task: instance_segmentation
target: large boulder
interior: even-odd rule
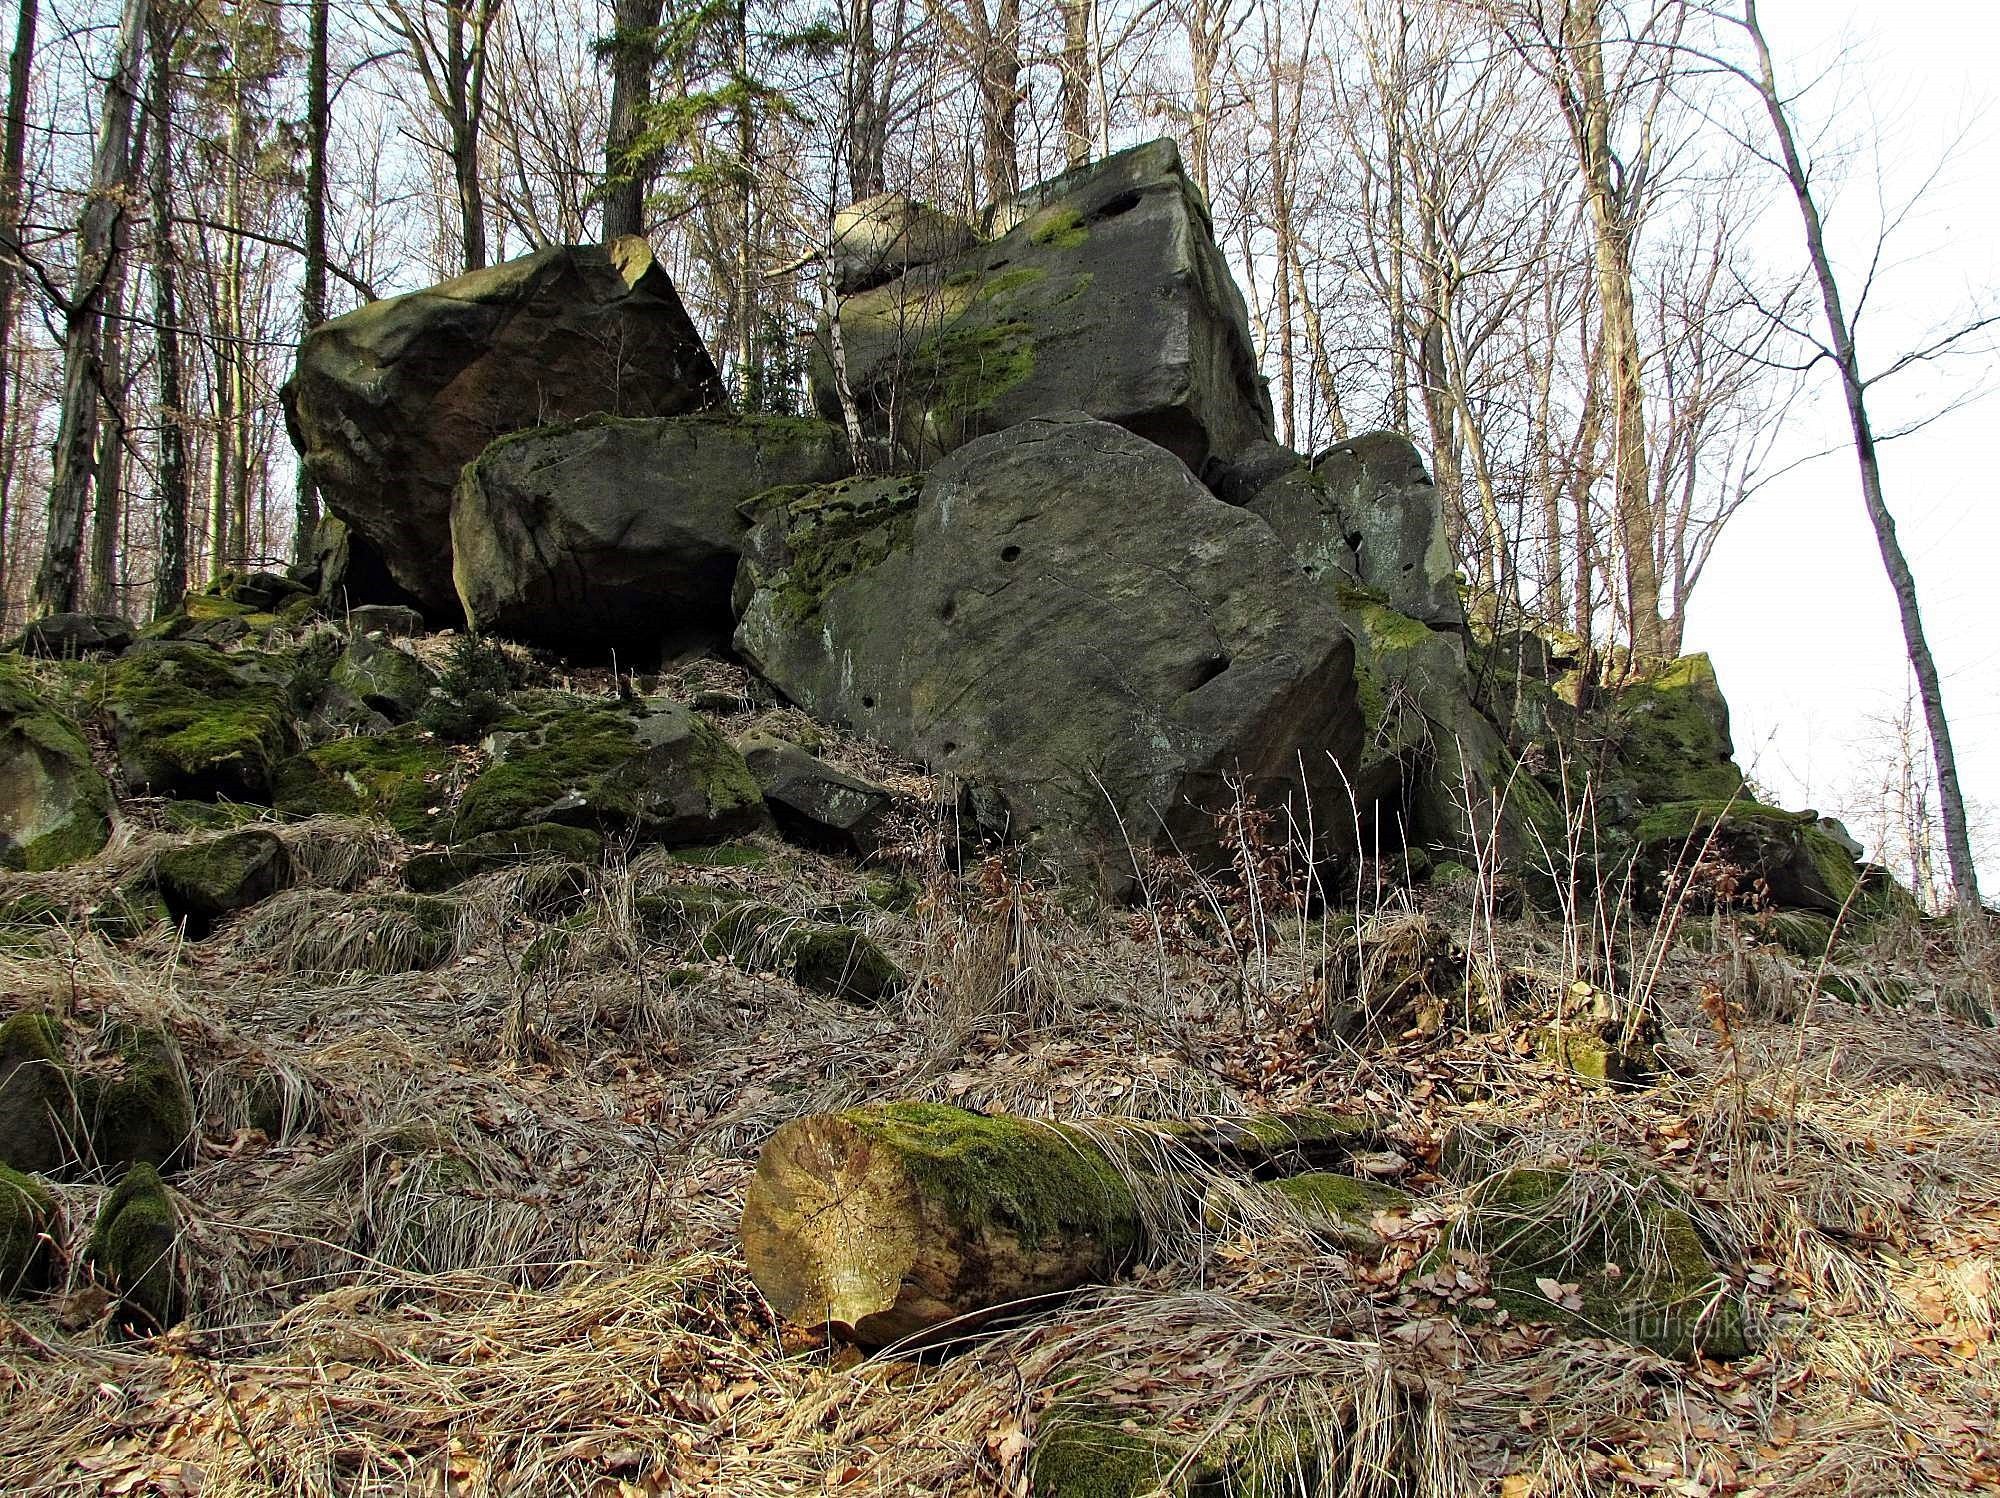
[[[676,704],[655,700],[632,706],[581,702],[557,705],[494,735],[495,761],[470,784],[457,810],[453,834],[460,840],[545,822],[590,827],[670,845],[721,842],[768,825],[760,790],[739,755],[706,720]]]
[[[970,249],[979,237],[970,224],[902,194],[884,192],[836,210],[833,223],[832,268],[837,290],[844,295],[870,289],[914,267],[931,264]]]
[[[277,658],[243,653],[227,655],[205,644],[155,643],[120,656],[106,676],[106,704],[125,781],[135,794],[261,800],[268,792],[274,767],[295,747],[297,735],[289,701],[293,670]]]
[[[578,652],[618,650],[621,660],[647,659],[684,646],[726,644],[732,627],[728,598],[747,524],[737,510],[744,500],[774,486],[827,483],[851,473],[846,440],[838,428],[818,420],[783,416],[709,413],[665,419],[588,418],[566,426],[541,428],[500,440],[466,468],[451,510],[453,569],[459,597],[472,628]]]
[[[111,792],[77,726],[34,691],[25,673],[12,663],[0,662],[0,869],[41,871],[90,857],[102,849],[110,832]]]
[[[737,745],[780,831],[791,840],[817,849],[866,859],[883,846],[894,801],[891,792],[833,768],[796,745],[768,734],[750,734]]]
[[[298,873],[285,843],[268,829],[246,828],[189,840],[159,852],[153,864],[154,879],[170,914],[198,938],[206,934],[218,920],[264,901],[292,884]]]
[[[450,502],[462,467],[503,433],[596,412],[657,417],[720,406],[725,400],[720,379],[670,280],[642,241],[628,236],[609,247],[558,246],[415,293],[369,304],[309,331],[283,395],[291,434],[328,507],[379,553],[394,581],[443,617],[457,611],[448,551]]]
[[[118,616],[83,613],[58,613],[30,622],[20,636],[7,647],[25,654],[58,659],[78,659],[92,655],[117,654],[133,642],[134,631],[128,622]]]
[[[1414,445],[1401,434],[1378,430],[1336,445],[1308,461],[1274,444],[1259,444],[1240,456],[1217,481],[1218,492],[1262,517],[1315,576],[1330,576],[1370,592],[1403,615],[1440,627],[1462,627],[1466,621],[1439,497]]]
[[[1259,801],[1292,800],[1300,821],[1325,830],[1350,824],[1346,789],[1361,734],[1352,678],[1353,650],[1334,608],[1260,521],[1216,499],[1167,451],[1117,426],[1072,413],[1029,421],[959,449],[921,482],[872,480],[777,496],[759,518],[739,580],[738,648],[767,679],[818,716],[839,721],[967,782],[982,819],[1040,840],[1062,861],[1129,877],[1132,848],[1176,846],[1200,858],[1215,844],[1214,813],[1234,799],[1238,782]]]
[[[1032,417],[1080,409],[1161,443],[1196,471],[1272,434],[1272,405],[1258,370],[1244,304],[1214,239],[1209,213],[1171,141],[1164,138],[1074,170],[995,206],[992,240],[912,268],[898,278],[842,299],[838,313],[843,369],[865,431],[892,441],[919,463]],[[815,395],[823,415],[838,419],[843,411],[835,361],[824,356],[815,364]]]

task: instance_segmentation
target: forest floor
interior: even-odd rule
[[[1481,886],[1350,890],[1344,918],[1254,911],[1229,887],[1186,880],[1149,907],[1076,912],[998,859],[956,875],[913,853],[906,906],[864,918],[913,981],[898,1003],[870,1009],[644,939],[631,912],[646,890],[698,876],[803,911],[851,902],[876,873],[767,840],[702,867],[653,849],[608,864],[559,945],[533,868],[495,873],[461,889],[449,957],[425,971],[400,971],[380,902],[407,850],[379,825],[323,820],[281,828],[310,882],[194,944],[163,928],[113,943],[80,919],[0,940],[0,993],[102,1032],[132,1017],[163,1023],[178,1041],[203,1123],[192,1166],[174,1178],[191,1319],[151,1339],[116,1336],[109,1301],[69,1262],[60,1292],[0,1313],[0,1487],[15,1494],[1030,1494],[1051,1411],[1081,1387],[1131,1434],[1171,1434],[1189,1451],[1265,1429],[1307,1433],[1298,1491],[1364,1495],[1855,1494],[2000,1490],[2000,1363],[1992,1291],[2000,1234],[2000,974],[1990,935],[1941,926],[1883,936],[1868,1004],[1833,1000],[1815,967],[1712,924],[1699,944],[1623,915],[1599,942]],[[1190,1117],[1312,1105],[1374,1114],[1387,1143],[1367,1168],[1416,1194],[1412,1212],[1380,1221],[1381,1257],[1353,1259],[1289,1222],[1179,1224],[1127,1277],[925,1356],[863,1355],[773,1317],[746,1273],[735,1230],[758,1147],[787,1119],[876,1099],[922,1099],[1038,1117]],[[1478,1265],[1425,1262],[1467,1195],[1466,1141],[1490,1164],[1582,1160],[1604,1145],[1651,1162],[1686,1188],[1762,1333],[1762,1349],[1733,1363],[1681,1360],[1515,1320],[1454,1314],[1481,1290]],[[1617,985],[1660,1024],[1664,1074],[1646,1089],[1599,1089],[1537,1058],[1529,1036],[1575,980]],[[1365,1045],[1329,1033],[1331,952],[1356,941],[1439,953]],[[142,804],[100,861],[39,882],[80,909],[146,858],[157,832]],[[79,1241],[105,1188],[60,1187],[67,1241]],[[855,743],[829,742],[828,757],[884,779],[897,774]]]

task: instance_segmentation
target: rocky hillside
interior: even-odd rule
[[[287,395],[294,436],[331,509],[312,569],[224,577],[143,630],[89,615],[40,620],[0,660],[0,1469],[11,1492],[1200,1494],[1939,1491],[1995,1481],[1988,1275],[2000,1194],[1991,936],[1927,920],[1833,821],[1762,805],[1734,762],[1726,705],[1707,661],[1597,660],[1462,598],[1421,456],[1393,432],[1303,456],[1277,446],[1239,295],[1171,145],[1156,142],[1028,190],[972,226],[896,198],[847,210],[814,417],[734,414],[670,282],[640,244],[554,250],[350,314],[311,332]]]

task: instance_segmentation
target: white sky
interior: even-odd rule
[[[1710,651],[1732,708],[1739,762],[1785,804],[1845,815],[1865,840],[1871,799],[1890,754],[1876,721],[1901,709],[1910,678],[1896,613],[1861,503],[1853,454],[1845,447],[1778,480],[1733,520],[1691,603],[1686,649]],[[1786,84],[1820,73],[1845,41],[1849,65],[1804,107],[1815,123],[1837,108],[1840,134],[1859,143],[1881,130],[1881,196],[1905,199],[1955,139],[1965,138],[1920,216],[1896,242],[1900,264],[1880,282],[1862,332],[1863,363],[1876,368],[1976,304],[2000,303],[2000,5],[1993,0],[1760,0],[1760,15]],[[1987,896],[2000,891],[2000,443],[1999,392],[1883,449],[1886,494],[1915,573],[1930,640],[1939,663],[1965,792],[1990,825],[1975,834]],[[1851,161],[1828,223],[1836,254],[1846,253],[1850,297],[1879,219],[1872,151]],[[2000,358],[1989,354],[1885,389],[1876,424],[1890,428],[1944,403],[1950,392],[2000,384]],[[1846,422],[1832,381],[1816,382],[1817,399],[1791,416],[1798,455],[1845,442]],[[1798,218],[1787,202],[1769,227],[1800,251]]]

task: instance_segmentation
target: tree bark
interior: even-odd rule
[[[1178,1125],[1105,1118],[1084,1126],[978,1114],[938,1105],[901,1103],[802,1118],[783,1126],[765,1146],[747,1193],[740,1234],[751,1275],[778,1314],[870,1346],[964,1330],[978,1321],[1116,1274],[1145,1250],[1149,1215],[1185,1184],[1200,1211],[1195,1174],[1176,1180],[1176,1168],[1202,1162],[1257,1173],[1288,1173],[1346,1160],[1377,1138],[1372,1122],[1319,1112]]]
[[[624,235],[644,235],[645,203],[657,165],[657,153],[640,153],[635,149],[645,129],[645,115],[652,101],[652,79],[658,52],[657,37],[664,0],[613,0],[613,32],[608,41],[612,75],[612,89],[605,150],[603,242],[608,245]]]
[[[1090,161],[1092,144],[1090,90],[1091,70],[1090,52],[1093,0],[1061,0],[1064,28],[1064,45],[1060,60],[1060,114],[1064,138],[1066,164],[1072,168]]]
[[[130,386],[123,322],[125,317],[126,267],[121,261],[105,298],[109,324],[102,338],[101,375],[105,406],[98,439],[87,588],[88,607],[96,613],[111,614],[117,611],[119,542],[122,519],[127,436],[124,412]]]
[[[1744,25],[1758,57],[1758,88],[1780,149],[1783,165],[1798,208],[1843,391],[1861,483],[1863,501],[1897,605],[1905,641],[1932,746],[1954,901],[1967,913],[1980,910],[1979,887],[1948,717],[1944,708],[1939,673],[1925,633],[1914,578],[1885,499],[1876,441],[1866,403],[1867,384],[1858,356],[1856,338],[1825,243],[1821,215],[1777,85],[1771,55],[1758,19],[1756,0],[1744,0]]]
[[[4,145],[0,147],[0,448],[4,448],[8,435],[6,424],[10,413],[9,382],[12,372],[13,323],[18,290],[18,266],[14,252],[18,242],[23,196],[26,120],[38,29],[38,0],[18,0],[16,35],[9,63]],[[0,523],[0,588],[7,578],[5,526]],[[6,514],[12,503],[11,484],[0,490],[0,518]],[[5,597],[0,593],[0,611],[4,611]]]
[[[158,439],[157,457],[158,479],[157,516],[159,552],[152,604],[153,618],[163,617],[180,608],[188,583],[187,539],[189,495],[183,412],[183,376],[179,329],[178,256],[172,228],[173,82],[171,67],[172,33],[158,8],[150,16],[149,43],[152,61],[151,106],[156,144],[151,160],[149,183],[153,240],[153,314],[155,338]]]
[[[34,589],[32,611],[38,615],[75,610],[81,586],[81,546],[95,463],[102,389],[99,362],[104,298],[121,246],[132,163],[132,129],[149,8],[148,0],[125,0],[95,148],[90,188],[80,220],[77,276],[65,308],[64,379],[44,553]]]
[[[303,329],[310,330],[328,318],[328,259],[326,217],[328,188],[327,156],[330,130],[330,109],[328,68],[330,0],[310,0],[307,58],[307,153],[304,212],[304,259],[301,308]],[[320,508],[316,485],[306,464],[297,464],[292,553],[294,562],[302,565],[311,562]]]

